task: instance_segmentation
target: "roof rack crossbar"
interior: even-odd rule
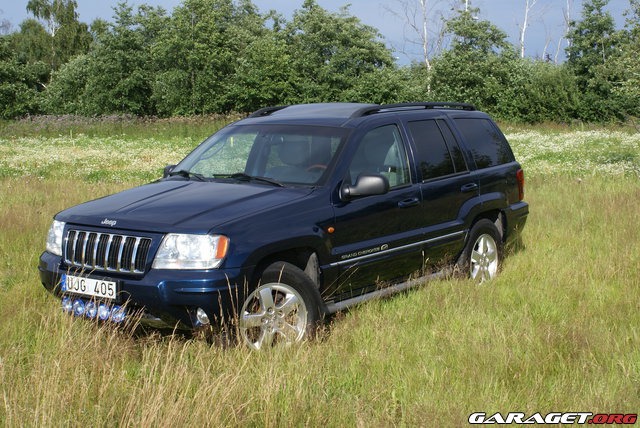
[[[283,109],[287,107],[289,107],[289,105],[281,105],[279,106],[265,107],[255,111],[248,116],[250,118],[262,117],[267,116],[275,112]]]
[[[424,109],[457,109],[471,111],[477,110],[473,104],[463,103],[439,102],[416,102],[414,103],[408,103],[386,104],[375,106],[364,107],[355,111],[351,116],[351,118],[356,118],[378,113],[398,111],[423,108]]]

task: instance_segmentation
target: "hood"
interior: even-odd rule
[[[155,182],[137,187],[112,195],[78,205],[63,211],[56,216],[58,220],[90,226],[154,232],[166,232],[205,233],[229,221],[235,220],[291,202],[307,195],[314,190],[309,188],[283,188],[266,185],[242,182],[235,183],[219,182],[177,181],[170,180]]]

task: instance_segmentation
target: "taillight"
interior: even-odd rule
[[[524,186],[525,182],[524,177],[524,171],[520,168],[516,173],[517,182],[518,184],[519,199],[521,202],[524,198]]]

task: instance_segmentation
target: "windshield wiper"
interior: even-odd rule
[[[284,184],[272,179],[265,177],[256,176],[252,176],[241,172],[240,172],[229,175],[230,178],[239,180],[254,181],[258,181],[268,183],[280,187],[285,187]]]
[[[169,177],[178,175],[182,176],[186,178],[194,177],[200,181],[207,181],[205,177],[202,174],[196,173],[182,169],[177,171],[173,171],[168,175],[171,176]]]

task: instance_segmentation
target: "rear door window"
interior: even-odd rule
[[[416,145],[419,165],[422,175],[422,180],[427,180],[460,172],[466,171],[466,165],[461,151],[450,130],[445,121],[441,120],[423,120],[419,121],[412,121],[408,123],[409,130]]]
[[[468,147],[474,158],[478,168],[485,168],[514,161],[514,156],[505,138],[497,129],[490,120],[477,118],[459,118],[454,120],[464,137]]]
[[[449,127],[446,121],[439,119],[437,122],[442,133],[444,137],[448,147],[455,167],[456,173],[467,171],[468,169],[462,150],[461,150],[457,141]]]

